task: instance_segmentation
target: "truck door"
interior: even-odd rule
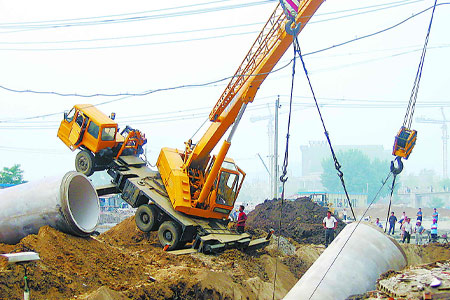
[[[75,122],[74,122],[69,135],[69,141],[71,145],[76,145],[79,143],[81,132],[82,134],[82,129],[86,124],[87,118],[86,118],[82,115],[80,111],[78,111]]]

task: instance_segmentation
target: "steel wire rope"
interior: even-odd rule
[[[316,98],[314,90],[312,86],[306,66],[302,56],[300,47],[296,38],[293,42],[297,44],[297,52],[302,63],[303,69],[309,85],[311,93],[321,121],[324,131],[325,136],[331,152],[334,163],[335,168],[338,173],[340,180],[346,196],[347,201],[351,210],[354,220],[356,218],[348,193],[345,183],[344,179],[344,175],[341,169],[341,166],[337,158],[330,139],[329,134],[326,128],[318,102]]]
[[[427,32],[418,68],[411,93],[409,102],[403,123],[403,127],[410,128],[411,126],[415,108],[415,104],[417,99],[420,82],[422,74],[423,67],[428,43],[431,30],[431,26],[433,21],[437,0],[435,0]]]
[[[277,251],[280,247],[280,244],[282,228],[283,210],[284,199],[285,187],[285,183],[289,177],[286,177],[287,173],[288,161],[289,143],[290,131],[291,118],[292,108],[293,95],[295,74],[296,58],[296,47],[295,43],[293,48],[294,54],[292,61],[292,69],[291,86],[288,118],[287,127],[286,141],[284,159],[282,169],[282,174],[279,179],[282,183],[282,188],[280,206],[280,212],[278,224],[279,229],[277,243]],[[275,264],[275,268],[273,284],[273,292],[272,299],[275,300],[276,282],[278,267],[278,259],[276,258]],[[294,39],[296,40],[297,38],[295,35]]]
[[[358,227],[366,214],[371,206],[374,202],[385,185],[389,179],[392,173],[393,172],[389,172],[385,180],[383,181],[381,186],[368,206],[359,220],[357,224],[349,235],[347,239],[339,250],[335,257],[332,261],[330,265],[314,289],[309,299],[311,299],[315,292],[322,282],[325,277],[326,276],[345,247],[355,231]]]

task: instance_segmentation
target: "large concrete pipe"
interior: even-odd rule
[[[100,211],[98,196],[94,187],[86,176],[77,172],[68,172],[62,177],[45,178],[41,180],[27,183],[0,190],[0,243],[16,244],[24,237],[30,234],[36,234],[40,227],[47,225],[64,232],[80,236],[87,236],[94,231],[98,223]]]
[[[376,281],[381,274],[391,269],[400,270],[406,266],[407,260],[405,253],[397,241],[387,235],[380,229],[368,223],[359,223],[355,222],[346,226],[285,297],[284,299],[289,299],[343,300],[352,295],[359,294],[375,289]]]

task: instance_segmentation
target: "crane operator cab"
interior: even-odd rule
[[[408,159],[408,158],[412,151],[415,145],[417,136],[417,132],[418,131],[409,129],[403,126],[402,126],[395,138],[395,141],[392,154],[395,156],[405,158],[403,159]]]
[[[90,104],[77,104],[70,111],[64,113],[64,118],[61,122],[57,135],[72,151],[80,148],[80,152],[76,155],[75,166],[77,171],[89,176],[96,171],[104,170],[113,160],[118,158],[122,153],[132,155],[139,155],[142,151],[142,147],[146,142],[145,136],[138,131],[127,126],[120,134],[118,131],[118,125],[112,119]]]
[[[231,212],[233,208],[243,182],[245,175],[245,173],[235,164],[233,160],[227,158],[222,164],[220,172],[212,191],[210,195],[210,202],[212,211],[225,214],[227,215]]]

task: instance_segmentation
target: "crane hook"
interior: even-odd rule
[[[401,173],[403,169],[403,163],[400,156],[397,156],[392,162],[391,160],[391,164],[390,168],[391,172],[395,175],[397,175]],[[397,161],[397,167],[395,167],[394,162],[395,161]]]
[[[299,31],[300,31],[301,23],[295,24],[295,21],[296,20],[288,20],[285,25],[285,31],[290,35],[294,36],[294,37],[298,35]],[[293,24],[294,24],[296,25],[293,28]]]

